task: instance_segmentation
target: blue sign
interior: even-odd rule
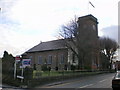
[[[23,64],[26,65],[30,65],[30,61],[24,61]]]
[[[22,62],[23,67],[30,66],[31,62],[31,59],[23,59]]]

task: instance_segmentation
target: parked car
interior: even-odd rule
[[[112,81],[112,87],[113,89],[118,88],[120,88],[120,71],[117,71]]]

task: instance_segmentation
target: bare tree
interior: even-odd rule
[[[117,42],[114,40],[108,37],[102,37],[98,40],[100,41],[100,45],[101,53],[102,53],[107,57],[109,64],[110,70],[111,68],[113,56],[115,55],[115,53],[119,47]]]
[[[76,18],[75,20],[71,20],[67,25],[63,25],[61,30],[60,33],[59,33],[61,38],[65,40],[66,46],[69,47],[78,57],[78,53],[75,49],[75,47],[79,46],[77,44],[77,37],[76,33],[77,35],[77,30],[78,28]]]
[[[95,48],[98,48],[95,40],[97,40],[95,34],[94,36],[95,32],[94,34],[93,31],[90,27],[88,30],[88,28],[84,30],[78,23],[78,21],[75,17],[75,19],[70,21],[67,25],[63,25],[62,28],[61,32],[60,30],[60,35],[65,41],[67,47],[77,56],[78,62],[78,68],[84,68],[84,64],[85,60],[86,57],[90,56],[91,52],[94,52]],[[87,61],[85,61],[91,63],[91,61],[89,60]]]

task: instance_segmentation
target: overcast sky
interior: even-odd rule
[[[24,52],[42,41],[48,41],[56,39],[57,33],[62,25],[67,23],[69,20],[73,19],[75,15],[78,17],[90,14],[94,15],[98,20],[99,24],[98,25],[99,36],[101,36],[105,35],[117,40],[118,20],[118,1],[120,0],[0,0],[0,6],[1,10],[0,15],[0,57],[2,57],[3,53],[5,50],[14,55],[18,55],[23,53]],[[91,1],[95,8],[93,8],[89,3],[88,5],[88,1]]]

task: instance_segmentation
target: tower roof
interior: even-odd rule
[[[84,20],[88,20],[88,19],[93,21],[97,23],[98,25],[97,18],[90,14],[89,15],[83,16],[78,18],[78,22]]]

